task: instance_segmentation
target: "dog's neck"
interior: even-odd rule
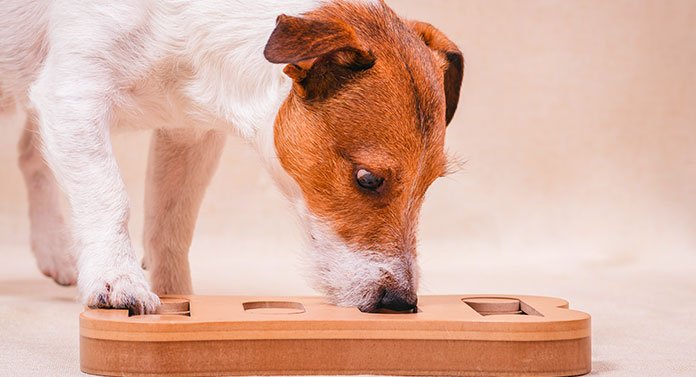
[[[171,7],[179,29],[174,40],[182,56],[186,57],[193,71],[193,77],[183,88],[186,96],[204,113],[202,119],[213,117],[217,126],[236,133],[255,146],[267,169],[288,199],[298,197],[296,185],[279,164],[273,141],[273,127],[278,110],[292,88],[291,80],[282,73],[283,66],[269,63],[263,56],[263,50],[276,24],[276,19],[280,14],[299,15],[321,6],[325,0],[274,0],[232,1],[221,0],[217,1],[196,2],[184,1]]]
[[[193,68],[194,76],[185,89],[187,95],[199,106],[234,128],[244,139],[253,140],[260,128],[271,125],[280,105],[292,86],[282,73],[282,66],[274,65],[264,60],[263,49],[275,26],[275,20],[279,14],[301,14],[320,6],[320,0],[287,0],[229,1],[221,0],[201,2],[182,2],[182,7],[175,10],[179,32],[179,46]]]
[[[226,129],[233,130],[256,147],[267,168],[289,200],[300,197],[297,186],[287,175],[278,161],[273,140],[273,127],[279,109],[292,87],[292,82],[283,72],[283,66],[269,63],[263,56],[264,48],[276,25],[276,19],[281,14],[298,16],[334,1],[374,3],[380,0],[281,0],[230,1],[221,0],[202,2],[174,1],[172,10],[179,28],[175,41],[183,56],[187,56],[193,71],[193,78],[184,89],[187,96],[200,108],[220,121]]]
[[[263,50],[276,25],[276,19],[281,14],[298,16],[331,2],[340,1],[366,3],[375,3],[380,0],[295,0],[215,1],[195,2],[174,0],[170,9],[175,15],[177,28],[175,43],[194,69],[194,78],[186,89],[188,96],[199,105],[233,126],[239,134],[247,139],[254,139],[260,128],[272,126],[275,115],[291,88],[291,81],[282,72],[283,66],[269,63],[263,56]]]

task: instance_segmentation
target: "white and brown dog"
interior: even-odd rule
[[[411,309],[417,302],[416,231],[421,204],[427,187],[446,171],[445,130],[457,106],[464,63],[459,49],[439,31],[426,23],[402,20],[381,0],[296,0],[212,1],[166,0],[79,1],[65,0],[26,1],[3,0],[0,6],[0,108],[21,107],[29,114],[20,146],[20,163],[29,191],[32,247],[42,272],[61,284],[77,284],[88,306],[126,308],[139,312],[152,312],[160,302],[156,294],[192,292],[187,256],[201,199],[219,160],[226,133],[235,132],[254,144],[282,191],[298,210],[309,240],[316,287],[339,305],[358,306],[362,311]],[[152,290],[137,259],[128,233],[129,203],[110,144],[110,128],[131,127],[154,129],[147,180],[144,264],[151,273]],[[60,210],[63,193],[69,204],[69,215]]]

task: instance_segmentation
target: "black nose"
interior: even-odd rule
[[[393,311],[406,312],[412,312],[416,309],[417,305],[417,296],[412,294],[406,295],[401,294],[395,291],[387,290],[378,305],[378,309],[384,309]]]

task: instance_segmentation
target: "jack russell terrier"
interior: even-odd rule
[[[91,307],[126,308],[139,313],[153,312],[159,304],[158,294],[191,294],[192,287],[187,256],[201,200],[216,168],[227,134],[233,132],[254,144],[278,185],[297,210],[308,240],[315,287],[336,304],[367,311],[415,309],[417,301],[416,229],[423,196],[431,183],[446,172],[448,164],[444,148],[445,130],[457,107],[463,74],[463,56],[455,44],[430,24],[400,19],[382,0],[268,0],[230,1],[154,0],[89,1],[55,0],[36,1],[4,0],[0,9],[0,108],[25,110],[27,117],[18,157],[30,198],[31,244],[41,271],[62,285],[77,285],[85,303]],[[129,202],[111,146],[109,129],[127,127],[154,129],[147,176],[144,267],[152,274],[150,286],[138,261],[128,232]],[[67,198],[69,212],[61,212],[61,202]]]

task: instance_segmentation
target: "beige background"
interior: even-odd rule
[[[460,109],[448,132],[448,149],[468,162],[458,174],[434,183],[423,210],[420,251],[423,279],[421,294],[488,292],[556,295],[593,314],[595,374],[602,376],[696,376],[696,188],[696,1],[440,1],[390,0],[394,8],[407,17],[429,21],[446,32],[464,50],[467,66]],[[250,149],[238,140],[231,140],[206,198],[191,252],[194,286],[201,294],[312,294],[302,277],[298,255],[303,245],[293,216]],[[73,301],[75,290],[56,287],[39,273],[29,252],[25,192],[15,162],[19,128],[0,125],[0,322],[0,366],[0,373],[33,375],[52,367],[52,375],[77,374],[77,314],[81,307]],[[143,183],[148,134],[115,135],[115,146],[133,203],[131,231],[139,244],[142,225]],[[2,118],[0,123],[17,123],[16,119]]]

